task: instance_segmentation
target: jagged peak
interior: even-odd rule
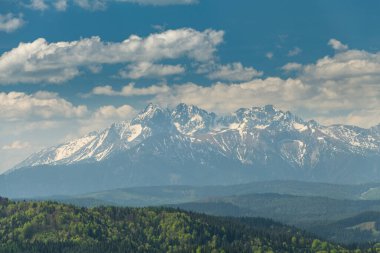
[[[313,120],[310,120],[307,122],[310,127],[320,127],[320,125],[317,121]]]
[[[268,104],[270,105],[265,105],[263,108],[264,111],[270,113],[276,113],[280,111],[281,110],[277,109],[274,105]]]
[[[190,104],[182,103],[180,103],[174,108],[179,110],[193,108],[198,108],[197,106]]]
[[[209,112],[195,105],[189,105],[184,103],[180,103],[173,109],[172,114],[174,116],[182,114],[186,114],[188,116],[197,114],[201,116],[210,115],[215,117],[216,116],[215,113],[211,112]]]
[[[144,110],[139,113],[136,118],[140,120],[141,121],[148,120],[146,119],[151,119],[155,117],[160,114],[165,114],[165,111],[167,110],[162,109],[159,105],[151,103],[149,103]]]
[[[235,111],[234,115],[235,115],[241,120],[245,118],[254,118],[261,119],[265,118],[272,119],[274,118],[279,119],[283,116],[290,117],[293,115],[289,112],[285,112],[278,109],[275,106],[271,105],[266,105],[262,107],[242,108],[241,108]]]
[[[87,137],[95,136],[99,135],[99,131],[92,131],[87,134],[84,136]]]
[[[131,121],[112,124],[106,129],[100,132],[92,132],[81,138],[53,147],[43,150],[35,154],[20,164],[20,166],[28,166],[37,164],[53,164],[62,161],[65,163],[70,154],[73,162],[97,156],[104,157],[110,152],[120,147],[124,149],[130,147],[130,141],[135,139],[135,143],[156,134],[166,133],[170,132],[175,134],[180,133],[185,135],[198,137],[197,134],[205,134],[209,133],[213,135],[226,132],[229,130],[245,132],[264,131],[268,131],[272,133],[276,131],[295,131],[309,133],[319,129],[316,133],[332,136],[336,139],[340,139],[345,136],[348,137],[344,141],[350,144],[349,140],[355,133],[372,134],[380,143],[380,125],[374,126],[371,130],[363,131],[359,128],[343,126],[339,127],[339,125],[327,127],[323,127],[313,120],[305,121],[288,111],[281,111],[272,105],[268,105],[260,107],[244,108],[240,108],[234,113],[227,116],[223,116],[217,117],[215,113],[209,112],[194,105],[190,105],[183,103],[178,104],[175,108],[169,109],[163,109],[158,105],[150,103]],[[59,152],[65,159],[58,160],[57,155]],[[371,147],[376,144],[371,143],[364,147]],[[346,134],[351,129],[352,134]],[[136,139],[137,135],[142,137]]]
[[[174,112],[185,112],[200,111],[200,110],[204,111],[205,110],[201,109],[198,107],[194,105],[190,104],[181,103],[179,104],[174,108]]]
[[[236,113],[246,113],[261,112],[271,114],[280,113],[285,113],[273,105],[269,104],[261,107],[255,106],[257,107],[245,108],[239,108],[239,109],[234,112]]]
[[[194,105],[188,105],[184,103],[180,103],[173,109],[171,114],[172,120],[175,126],[178,131],[184,134],[192,134],[197,133],[208,130],[213,126],[216,115],[215,113],[210,113]]]
[[[163,111],[163,110],[159,105],[151,103],[149,103],[145,108],[142,113],[143,114],[151,114],[157,111]]]

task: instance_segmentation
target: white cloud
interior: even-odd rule
[[[313,79],[320,80],[342,80],[356,78],[363,78],[367,79],[369,78],[372,80],[380,78],[380,52],[374,53],[370,53],[365,51],[355,50],[351,50],[338,53],[332,57],[327,56],[319,60],[314,64],[304,66],[303,73],[303,78]]]
[[[286,79],[275,77],[271,77],[263,79],[253,79],[241,82],[237,81],[231,84],[219,82],[209,86],[190,83],[169,85],[153,86],[142,88],[137,88],[132,84],[126,86],[120,91],[116,91],[110,86],[96,87],[91,94],[119,96],[125,96],[148,95],[152,96],[151,101],[164,105],[175,105],[181,102],[197,105],[205,109],[221,113],[231,112],[241,107],[249,107],[258,105],[273,104],[285,110],[290,110],[308,119],[317,119],[323,124],[340,123],[358,125],[364,127],[370,127],[380,123],[380,52],[374,53],[358,50],[347,50],[345,51],[337,51],[335,55],[323,57],[312,64],[303,65],[298,63],[289,63],[281,68],[285,71],[296,71],[294,77]],[[213,61],[199,65],[198,73],[210,73],[210,68],[217,66]]]
[[[303,65],[291,63],[284,66],[283,70],[298,70],[297,78],[313,89],[313,96],[304,102],[304,107],[313,112],[315,118],[326,124],[337,123],[343,123],[369,127],[379,123],[380,113],[380,52],[374,53],[367,52],[363,50],[349,50],[341,51],[346,47],[336,46],[338,52],[332,57],[327,56],[319,60],[314,64]]]
[[[43,11],[49,8],[49,7],[45,2],[44,0],[31,0],[29,5],[27,6],[30,8],[36,10]]]
[[[117,0],[115,1],[122,2],[127,2],[140,4],[145,5],[155,5],[159,6],[170,5],[182,5],[193,4],[198,2],[198,0]]]
[[[134,108],[129,105],[124,105],[117,107],[110,105],[101,106],[90,111],[85,105],[75,105],[53,93],[41,91],[40,92],[29,94],[17,92],[0,93],[0,158],[0,173],[5,170],[10,168],[32,153],[49,146],[55,145],[70,138],[75,138],[91,131],[104,129],[112,123],[130,119],[136,112]]]
[[[152,25],[152,27],[153,29],[158,31],[161,32],[165,30],[166,30],[166,25],[165,25],[155,24],[157,25]]]
[[[283,70],[287,72],[295,71],[300,70],[303,68],[302,64],[291,62],[292,63],[288,63],[282,67],[282,71]]]
[[[224,31],[205,30],[201,32],[188,28],[174,30],[170,30],[160,33],[152,34],[144,39],[135,35],[130,36],[129,38],[119,43],[109,42],[104,42],[98,37],[87,38],[76,41],[49,43],[44,39],[40,38],[30,43],[20,43],[18,47],[11,50],[3,54],[0,58],[0,82],[4,84],[17,83],[36,83],[40,82],[59,83],[72,79],[80,74],[82,68],[95,65],[125,63],[148,62],[155,62],[167,59],[176,59],[184,57],[200,62],[208,61],[212,59],[217,46],[223,41]]]
[[[330,39],[328,43],[328,45],[332,47],[335,50],[340,51],[347,50],[348,48],[348,46],[339,41],[335,39]]]
[[[17,140],[13,142],[5,145],[1,148],[4,150],[14,150],[25,149],[30,147],[30,144],[28,142],[24,142]]]
[[[74,5],[87,10],[94,11],[98,11],[107,10],[108,4],[115,3],[122,3],[133,4],[146,5],[159,6],[182,5],[186,5],[195,4],[199,2],[198,0],[21,0],[21,2],[28,2],[28,4],[22,4],[25,6],[32,9],[40,11],[44,11],[48,9],[52,6],[59,11],[66,11],[70,2]]]
[[[107,8],[107,4],[112,2],[127,3],[132,3],[144,5],[164,6],[171,5],[183,5],[194,4],[198,2],[198,0],[73,0],[75,4],[82,8],[90,10],[103,10]]]
[[[295,56],[300,55],[298,54],[302,53],[302,49],[298,48],[300,47],[296,47],[288,52],[288,56],[292,57]]]
[[[91,65],[87,67],[93,74],[96,74],[101,72],[103,68],[102,65]]]
[[[0,93],[0,119],[3,121],[17,121],[29,119],[35,120],[40,119],[67,118],[83,117],[87,112],[87,107],[82,105],[78,106],[75,106],[66,100],[54,93],[41,91],[33,94],[28,94],[21,92]]]
[[[79,135],[83,135],[95,130],[102,130],[110,126],[112,123],[130,120],[134,116],[138,113],[135,108],[131,106],[126,104],[119,107],[116,107],[112,105],[103,106],[97,109],[90,117],[85,119],[80,122],[79,131],[75,134]]]
[[[117,96],[123,96],[127,97],[134,96],[139,96],[156,95],[160,93],[165,93],[170,91],[170,88],[166,85],[154,85],[147,87],[137,88],[136,89],[135,84],[131,83],[131,84],[124,86],[120,91],[116,91],[110,86],[109,85],[105,86],[98,86],[93,89],[90,95],[92,94],[95,95]]]
[[[128,117],[131,117],[131,115],[135,114],[135,110],[132,106],[128,105],[124,105],[120,107],[115,107],[110,105],[108,106],[104,106],[99,108],[94,114],[94,118],[97,119],[108,119],[113,118],[124,119]]]
[[[288,63],[282,69],[286,71],[297,71],[294,78],[284,79],[273,77],[262,79],[255,79],[240,83],[229,84],[223,83],[217,83],[208,87],[191,83],[171,86],[167,91],[159,90],[152,101],[163,105],[167,104],[172,105],[182,102],[198,105],[206,109],[218,112],[230,112],[242,107],[250,107],[254,105],[276,104],[280,108],[293,111],[308,119],[314,118],[324,124],[341,123],[369,127],[380,124],[380,52],[372,53],[361,50],[348,50],[338,52],[332,57],[327,56],[318,60],[314,64],[302,65],[298,63]]]
[[[237,62],[235,63],[224,65],[216,65],[216,69],[211,72],[208,74],[208,78],[212,80],[217,80],[238,81],[247,81],[252,79],[255,77],[261,76],[264,72],[258,71],[252,67],[244,67],[241,63]]]
[[[273,77],[265,79],[257,79],[247,82],[228,85],[223,83],[217,83],[209,87],[199,85],[191,83],[172,86],[168,92],[158,92],[152,101],[160,104],[173,106],[180,102],[188,103],[197,105],[205,109],[221,113],[231,112],[242,107],[262,106],[268,104],[274,104],[284,110],[289,110],[298,114],[308,119],[314,119],[318,120],[323,124],[340,123],[357,125],[364,127],[369,127],[379,124],[380,114],[380,88],[378,84],[374,85],[369,85],[355,82],[349,83],[344,83],[332,81],[320,83],[300,80],[301,79],[282,79]]]
[[[54,93],[41,91],[32,94],[28,94],[21,92],[0,93],[0,155],[3,159],[0,160],[0,172],[10,168],[32,153],[44,147],[57,144],[64,135],[78,131],[80,122],[83,118],[90,117],[91,113],[89,113],[87,107],[83,105],[74,106],[72,103],[60,97]]]
[[[108,1],[104,0],[74,0],[74,3],[80,7],[89,10],[102,10],[106,9],[107,6],[106,3]]]
[[[15,14],[9,13],[7,14],[0,14],[0,31],[6,32],[9,33],[14,31],[22,27],[25,23],[21,14],[17,16]]]
[[[266,58],[270,60],[273,59],[274,55],[274,53],[272,52],[267,52],[265,56]]]
[[[59,11],[65,11],[67,9],[68,5],[67,0],[56,0],[56,2],[54,4],[55,9]]]
[[[140,63],[132,64],[128,65],[127,68],[120,71],[119,74],[122,78],[138,79],[144,77],[163,77],[172,75],[181,74],[185,72],[185,68],[180,65],[170,65],[156,64],[148,62],[138,62]]]
[[[258,105],[263,105],[276,103],[280,108],[289,109],[289,105],[294,101],[308,96],[310,92],[310,88],[299,80],[291,79],[285,80],[278,78],[268,78],[266,79],[257,79],[246,82],[234,84],[217,83],[211,86],[207,87],[191,83],[172,86],[168,92],[159,92],[153,101],[163,105],[167,104],[173,106],[181,102],[197,105],[208,110],[220,113],[225,113],[232,112],[241,107],[250,107]]]

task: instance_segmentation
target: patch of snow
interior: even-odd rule
[[[130,125],[131,135],[126,139],[130,142],[137,138],[141,133],[142,131],[142,126],[139,124],[131,126]]]
[[[196,114],[198,115],[194,115],[190,120],[191,121],[195,121],[202,122],[203,120],[203,119],[200,115]]]
[[[96,136],[88,136],[72,141],[56,149],[55,153],[55,157],[52,159],[55,161],[57,161],[65,159],[73,155],[74,154],[87,144],[94,140]]]
[[[308,128],[309,127],[303,124],[297,123],[293,123],[293,128],[301,132],[306,131]]]
[[[180,132],[183,132],[181,130],[181,126],[178,122],[174,122],[174,125],[176,129]]]
[[[270,126],[268,125],[256,125],[255,128],[258,129],[265,129]]]
[[[100,161],[104,159],[110,152],[112,149],[114,145],[112,145],[105,150],[95,155],[95,159],[98,161]]]
[[[240,124],[238,123],[233,123],[229,125],[229,129],[239,129]]]

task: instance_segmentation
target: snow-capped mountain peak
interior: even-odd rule
[[[181,103],[175,107],[171,114],[172,121],[174,125],[179,132],[183,134],[190,135],[203,132],[210,131],[214,125],[216,116],[214,113],[210,113],[197,107],[192,105],[188,105]]]
[[[128,151],[155,136],[173,136],[172,140],[195,141],[231,159],[235,159],[245,164],[252,164],[278,154],[291,166],[316,166],[324,152],[332,153],[341,152],[360,154],[374,153],[380,154],[380,126],[369,129],[363,129],[358,127],[338,125],[330,126],[323,126],[314,121],[305,121],[288,111],[284,112],[271,105],[262,107],[242,108],[227,116],[219,116],[194,106],[181,103],[172,109],[164,109],[151,103],[133,119],[127,122],[115,123],[103,131],[99,132],[93,132],[83,137],[41,151],[32,155],[14,168],[43,165],[72,164],[82,162],[95,162],[107,159],[113,155]]]
[[[156,104],[150,103],[137,117],[139,120],[144,121],[150,120],[156,117],[165,113],[163,109],[157,105]]]

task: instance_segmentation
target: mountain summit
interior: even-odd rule
[[[113,124],[108,128],[100,132],[93,132],[81,138],[35,153],[0,178],[0,193],[11,196],[17,196],[49,194],[67,194],[131,186],[181,184],[203,185],[214,184],[231,184],[259,180],[288,179],[342,183],[353,183],[364,182],[380,179],[380,136],[378,126],[368,129],[343,125],[323,126],[314,121],[305,121],[290,112],[284,112],[270,105],[262,107],[243,108],[228,116],[219,116],[192,105],[180,104],[172,109],[164,109],[150,103],[146,108],[130,121]],[[33,191],[26,190],[29,185],[34,183]]]

